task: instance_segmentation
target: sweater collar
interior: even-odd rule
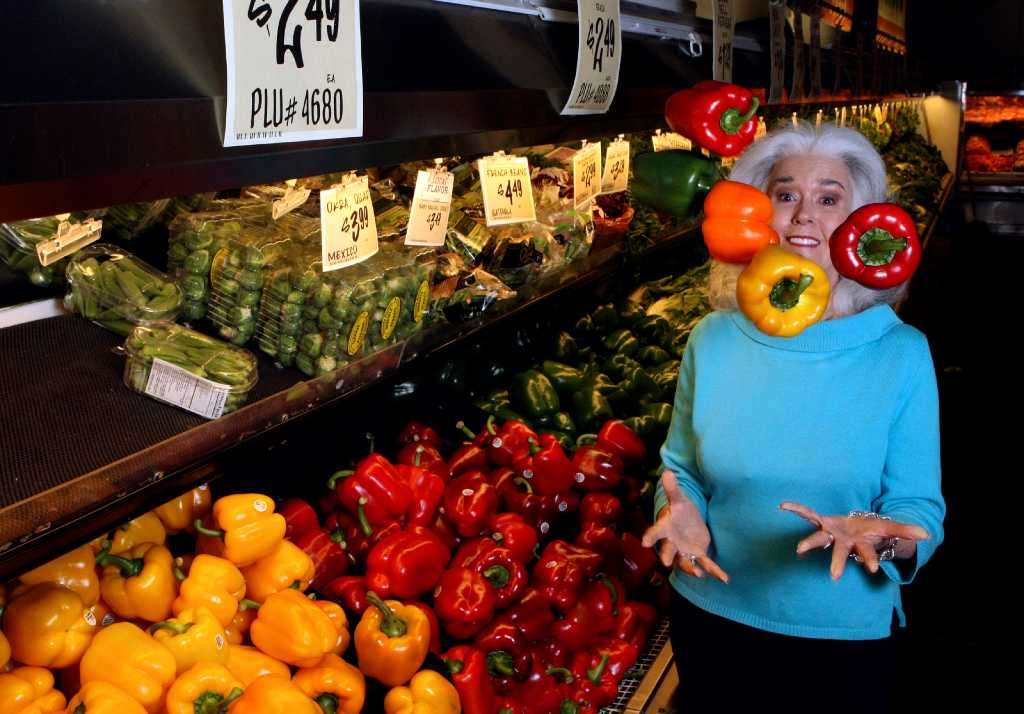
[[[811,326],[798,335],[790,338],[770,336],[760,331],[745,315],[737,311],[732,313],[732,318],[739,329],[751,339],[766,346],[781,350],[797,352],[822,352],[837,351],[854,348],[876,341],[896,326],[903,323],[888,304],[879,304],[857,314],[837,319],[822,321]]]

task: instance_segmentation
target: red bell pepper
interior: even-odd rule
[[[622,578],[626,589],[630,592],[635,592],[651,585],[657,573],[658,560],[653,549],[644,547],[639,539],[631,533],[625,533],[620,537],[622,554]]]
[[[447,462],[436,447],[419,444],[409,444],[401,448],[396,459],[396,463],[408,466],[416,466],[421,467],[436,474],[446,482],[449,477],[449,470]]]
[[[450,635],[457,639],[468,639],[484,627],[493,618],[495,603],[495,596],[493,588],[480,574],[468,568],[451,568],[443,574],[434,592],[434,603],[435,611]]]
[[[528,587],[518,602],[504,613],[506,617],[517,626],[527,641],[532,642],[538,642],[549,637],[551,627],[555,621],[555,616],[551,609],[550,598],[535,587]]]
[[[370,538],[365,533],[357,519],[347,512],[340,510],[328,515],[324,522],[324,529],[330,532],[340,531],[345,543],[345,549],[351,561],[356,565],[364,563],[372,545]]]
[[[420,601],[416,600],[411,600],[405,603],[407,606],[416,608],[424,613],[430,625],[430,640],[429,651],[436,655],[440,656],[441,652],[440,641],[441,629],[438,617],[432,608]]]
[[[857,208],[832,234],[828,242],[833,264],[840,275],[870,288],[879,290],[897,287],[910,279],[920,264],[922,250],[913,218],[898,205],[890,203],[874,203]]]
[[[445,479],[431,471],[419,466],[401,464],[396,469],[409,486],[412,494],[411,504],[407,519],[409,525],[429,527],[434,524],[445,489]]]
[[[496,714],[532,714],[518,695],[509,695],[507,696],[497,696],[495,702],[495,710]]]
[[[629,476],[624,477],[625,491],[622,501],[629,506],[634,506],[640,503],[647,498],[653,493],[654,488],[651,481],[643,480]],[[650,510],[649,508],[644,510]]]
[[[451,552],[458,546],[460,540],[450,524],[441,513],[440,509],[431,527],[431,529]]]
[[[557,622],[552,629],[552,639],[570,650],[577,651],[582,649],[592,642],[613,632],[618,614],[617,605],[622,596],[622,585],[609,578],[603,576],[596,582],[591,584],[584,592],[579,601],[565,617]]]
[[[558,511],[558,506],[554,496],[544,496],[534,493],[533,488],[528,481],[520,476],[511,468],[502,468],[492,472],[491,476],[501,500],[509,511],[519,515],[530,525],[536,528],[542,535],[548,532]]]
[[[646,445],[638,435],[621,420],[608,420],[598,432],[597,439],[598,446],[614,454],[624,461],[642,461],[646,455]]]
[[[364,576],[342,576],[331,581],[324,586],[322,593],[330,599],[340,602],[344,609],[350,613],[357,615],[362,615],[368,605],[366,584]]]
[[[389,536],[374,546],[368,557],[366,581],[367,589],[375,592],[382,597],[413,598],[430,591],[438,582],[450,558],[450,552],[431,530],[416,525]]]
[[[530,446],[530,441],[539,442],[539,437],[525,422],[510,419],[504,422],[487,444],[487,455],[490,462],[498,466],[510,466],[529,452]]]
[[[512,681],[501,682],[502,679],[512,680],[524,678],[529,672],[531,660],[530,649],[524,635],[514,623],[506,615],[497,618],[482,629],[474,639],[474,645],[485,654],[489,673],[496,681],[499,691],[508,691],[511,687]]]
[[[580,652],[575,655],[571,669],[577,683],[576,700],[588,704],[596,710],[613,703],[617,697],[618,685],[638,658],[639,652],[633,644],[607,638],[586,652]]]
[[[469,567],[479,573],[491,584],[495,591],[496,608],[503,609],[514,603],[522,594],[528,583],[528,575],[525,565],[522,561],[517,560],[510,549],[495,545],[475,559]]]
[[[581,446],[574,455],[573,464],[575,471],[575,479],[577,487],[585,491],[607,490],[615,488],[622,480],[624,466],[622,460],[614,454],[597,446]]]
[[[292,498],[285,501],[277,511],[286,521],[286,530],[285,537],[293,541],[308,532],[319,530],[320,526],[317,514],[313,507],[303,499]]]
[[[466,471],[475,470],[484,470],[488,468],[489,464],[484,446],[491,435],[485,430],[476,435],[460,420],[456,426],[467,435],[469,441],[465,442],[453,453],[448,462],[449,476],[453,478]]]
[[[421,444],[436,447],[441,446],[441,440],[439,434],[431,427],[423,423],[416,420],[411,420],[400,430],[398,438],[400,444]]]
[[[469,567],[487,552],[498,547],[498,543],[491,538],[485,537],[481,537],[468,540],[461,544],[450,562],[451,567]]]
[[[493,714],[496,710],[496,699],[493,685],[487,670],[487,665],[483,652],[469,645],[458,645],[448,650],[443,657],[449,669],[453,683],[459,694],[462,711],[466,714]]]
[[[468,538],[479,536],[487,531],[487,524],[498,508],[498,495],[496,489],[487,480],[486,476],[479,470],[465,473],[449,482],[445,489],[443,500],[445,515],[460,536]]]
[[[490,538],[502,546],[512,551],[514,558],[523,563],[528,563],[533,558],[538,542],[537,530],[528,524],[518,513],[502,513],[493,515],[487,527],[491,531]]]
[[[547,544],[534,568],[532,584],[549,597],[554,607],[563,614],[569,612],[578,600],[585,583],[594,575],[602,560],[600,555],[588,549],[575,546],[561,540],[554,540]]]
[[[636,646],[638,651],[644,651],[649,635],[657,620],[657,610],[650,604],[638,601],[630,601],[619,607],[619,613],[611,636],[619,640],[630,642]]]
[[[535,659],[528,678],[516,691],[516,696],[530,714],[557,714],[574,711],[572,699],[575,691],[575,677],[568,668],[547,665]]]
[[[558,514],[573,514],[578,511],[580,504],[580,496],[574,491],[564,492],[554,495],[556,510]]]
[[[569,492],[573,487],[575,471],[572,463],[556,439],[548,433],[540,437],[539,445],[534,442],[530,442],[529,475],[525,469],[521,470],[522,475],[530,480],[535,491],[541,495],[552,495]]]
[[[374,453],[364,458],[352,473],[342,471],[335,474],[329,484],[334,487],[339,501],[349,512],[357,517],[367,536],[371,535],[373,527],[402,520],[407,513],[412,499],[411,488],[391,463],[381,455]]]
[[[570,666],[572,657],[575,653],[554,639],[535,645],[531,652],[534,662],[539,661],[543,663],[546,668],[566,668]]]
[[[610,567],[618,567],[621,559],[621,543],[618,536],[610,526],[597,522],[590,521],[582,524],[580,532],[574,541],[575,545],[587,548],[600,554],[602,558],[602,562]]]
[[[670,96],[665,105],[665,119],[672,130],[692,140],[697,146],[724,157],[736,156],[754,141],[757,124],[756,114],[760,101],[747,89],[721,81],[705,80],[688,89],[679,91]]]
[[[480,431],[475,433],[467,427],[464,421],[460,420],[456,423],[456,428],[466,435],[471,444],[481,447],[486,447],[497,433],[497,429],[494,425],[494,416],[490,414]]]
[[[344,548],[346,544],[342,530],[338,529],[331,532],[320,528],[310,531],[292,540],[295,544],[312,559],[315,567],[315,574],[309,585],[316,591],[330,581],[345,574],[349,565],[349,557]]]
[[[615,526],[622,518],[622,504],[619,498],[609,493],[601,492],[593,492],[583,496],[580,506],[579,519],[581,524],[595,523],[604,525]]]

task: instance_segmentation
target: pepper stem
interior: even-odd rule
[[[407,623],[403,619],[396,615],[392,609],[373,591],[368,591],[366,597],[368,602],[377,608],[381,613],[383,618],[380,627],[381,632],[390,638],[401,637],[405,635],[407,631]]]
[[[523,478],[519,477],[513,480],[513,484],[524,486],[528,494],[533,495],[533,489],[529,481]]]
[[[460,420],[456,424],[456,428],[462,432],[471,441],[475,439],[477,435],[471,430],[467,426],[464,421]]]
[[[612,614],[618,617],[618,593],[616,588],[610,579],[605,576],[601,576],[600,581],[609,591],[612,605]]]
[[[563,700],[561,704],[560,710],[560,714],[578,714],[579,710],[579,706],[574,702],[570,700]]]
[[[494,415],[489,415],[485,423],[485,427],[492,436],[498,434],[494,426],[495,419]]]
[[[483,571],[482,575],[497,589],[505,588],[508,584],[510,579],[510,574],[508,568],[502,565],[493,565]]]
[[[178,582],[182,582],[186,579],[186,575],[180,567],[174,564],[173,569],[173,573],[175,578]]]
[[[513,657],[510,653],[502,650],[496,650],[491,652],[487,656],[487,667],[492,676],[511,676],[516,674]]]
[[[876,267],[886,265],[892,262],[898,252],[908,248],[910,242],[905,238],[896,238],[889,232],[881,228],[873,228],[861,235],[858,241],[857,248],[857,255],[866,266]]]
[[[421,466],[421,459],[424,449],[423,445],[418,445],[415,451],[415,455],[413,461],[413,465],[417,467]]]
[[[603,653],[600,662],[596,667],[587,670],[587,677],[593,684],[599,684],[602,677],[607,667],[609,660],[609,656],[607,653]]]
[[[347,543],[343,533],[342,533],[341,529],[336,529],[329,534],[329,538],[343,549],[347,549]]]
[[[722,130],[730,134],[736,134],[746,122],[753,118],[756,113],[759,106],[759,101],[757,97],[752,97],[748,111],[744,114],[740,114],[739,110],[732,108],[728,109],[722,113],[720,120],[720,125]]]
[[[211,691],[205,691],[200,696],[193,700],[193,711],[197,714],[222,714],[227,711],[229,705],[236,699],[242,695],[242,688],[236,687],[230,691],[226,697],[219,693]]]
[[[337,482],[343,478],[346,478],[354,474],[354,470],[339,470],[330,477],[327,483],[327,487],[331,489],[335,488]]]
[[[142,570],[144,566],[144,558],[129,559],[103,552],[96,557],[96,564],[100,566],[114,565],[120,568],[121,575],[126,578],[137,576]]]
[[[357,519],[363,533],[367,538],[373,535],[373,529],[367,518],[364,508],[367,502],[366,497],[362,497],[358,500],[357,509]]]
[[[150,626],[149,631],[151,634],[159,630],[169,630],[176,635],[181,635],[188,631],[195,624],[192,622],[183,623],[170,620],[159,622]]]
[[[530,455],[533,456],[541,451],[541,447],[537,443],[532,437],[528,437],[528,443]]]
[[[445,662],[449,669],[449,671],[452,675],[456,675],[461,673],[464,667],[464,663],[462,660],[452,659],[446,659]]]
[[[545,674],[555,676],[561,676],[565,684],[572,684],[574,681],[574,677],[572,673],[569,669],[562,667],[549,667],[545,670]]]
[[[322,693],[314,699],[324,714],[336,714],[339,706],[339,700],[337,695],[329,693]]]
[[[86,708],[84,703],[80,703],[75,709],[72,714],[86,714]]]
[[[803,294],[810,286],[814,280],[813,276],[801,273],[799,281],[788,278],[784,278],[776,283],[770,292],[769,301],[772,306],[783,311],[787,311],[796,307],[799,303]]]
[[[248,598],[244,598],[239,601],[239,609],[241,610],[258,609],[262,606],[258,603]]]
[[[202,519],[198,518],[194,522],[194,527],[197,533],[210,537],[219,538],[223,538],[225,534],[223,530],[207,528],[203,526]]]
[[[589,433],[585,433],[578,436],[576,440],[576,447],[593,444],[597,442],[598,438],[596,434]]]

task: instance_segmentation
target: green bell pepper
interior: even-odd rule
[[[565,412],[556,412],[555,414],[538,419],[538,423],[542,426],[565,433],[575,433],[576,429],[575,423],[570,415]]]
[[[604,348],[612,352],[627,355],[632,355],[638,351],[640,347],[640,341],[628,330],[623,329],[614,331],[606,336],[603,341]]]
[[[511,398],[513,407],[536,419],[540,417],[554,414],[560,410],[560,401],[555,387],[545,375],[536,370],[528,370],[514,376],[510,390]]]
[[[597,389],[588,389],[584,388],[573,394],[571,399],[573,416],[577,424],[582,428],[592,430],[599,424],[614,417],[614,412],[607,398]]]
[[[598,306],[590,315],[592,323],[596,331],[600,333],[605,333],[615,329],[619,323],[619,315],[613,304],[608,303],[603,305]]]
[[[612,377],[620,380],[626,375],[627,371],[641,367],[640,363],[631,357],[625,354],[617,353],[605,360],[602,365],[605,373]]]
[[[549,435],[553,436],[563,449],[567,451],[567,452],[575,448],[575,441],[567,434],[558,430],[548,429],[544,429],[539,432],[543,435]]]
[[[575,324],[572,331],[573,335],[578,339],[582,337],[586,337],[592,335],[596,330],[592,317],[589,315],[583,315]]]
[[[665,318],[655,315],[645,317],[634,324],[633,327],[637,335],[647,343],[652,343],[661,344],[664,340],[669,339],[673,332],[672,325]]]
[[[641,408],[641,416],[649,416],[654,418],[658,426],[664,427],[668,427],[671,421],[673,407],[670,403],[659,402],[651,403]]]
[[[554,356],[556,361],[566,363],[573,361],[577,358],[579,349],[575,339],[567,332],[562,331],[557,337]]]
[[[643,367],[637,367],[628,370],[625,374],[623,381],[619,384],[634,397],[639,399],[650,398],[656,398],[661,394],[661,389],[659,385],[649,373]]]
[[[639,154],[633,160],[630,190],[634,199],[656,210],[678,217],[689,217],[699,196],[708,192],[721,175],[716,162],[695,152],[675,150]]]
[[[549,380],[559,394],[573,393],[582,387],[584,376],[580,370],[565,364],[549,360],[545,360],[541,365],[541,371]]]
[[[642,363],[649,366],[656,366],[672,360],[671,355],[666,351],[660,347],[653,345],[648,345],[640,349],[636,355],[636,359]]]
[[[642,438],[646,438],[652,435],[658,427],[656,419],[651,416],[636,416],[623,419],[623,423],[631,429]]]

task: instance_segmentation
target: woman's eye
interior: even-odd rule
[[[777,195],[777,200],[781,202],[789,202],[795,200],[795,195],[790,192],[779,192]]]
[[[826,206],[834,206],[838,204],[838,199],[834,196],[826,195],[821,198],[822,204]]]

